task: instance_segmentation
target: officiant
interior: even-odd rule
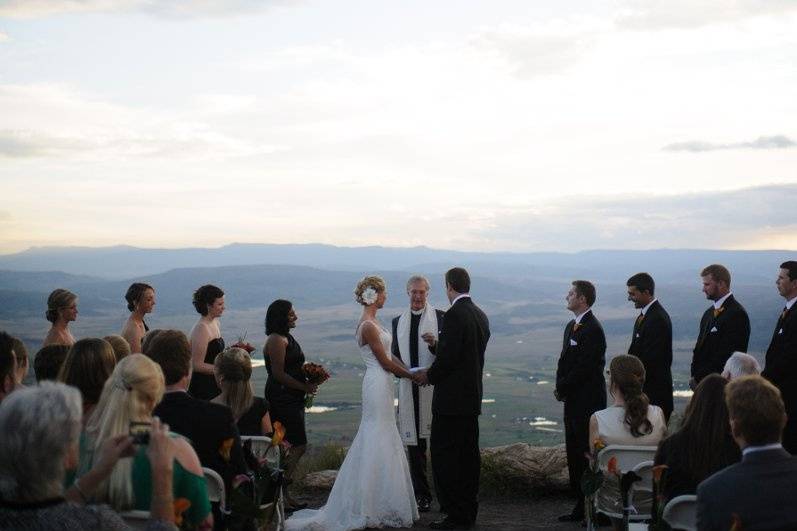
[[[407,292],[410,304],[408,309],[392,320],[392,355],[399,358],[410,368],[427,368],[432,364],[439,331],[443,323],[444,312],[433,307],[427,302],[430,284],[424,276],[414,275],[407,281]],[[419,512],[430,511],[432,497],[427,478],[427,444],[431,431],[433,386],[420,387],[408,379],[400,379],[399,384],[399,404],[398,408],[399,430],[403,443],[407,446],[409,466]]]

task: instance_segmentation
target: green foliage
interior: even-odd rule
[[[294,479],[300,482],[308,474],[315,472],[326,470],[335,470],[339,469],[346,455],[347,448],[335,443],[327,443],[310,449],[299,461],[294,475]]]
[[[523,497],[529,497],[532,493],[522,479],[518,477],[517,472],[513,470],[495,456],[491,455],[483,455],[481,461],[480,490],[480,495],[487,497],[510,497],[514,498]]]

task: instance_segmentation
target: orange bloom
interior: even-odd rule
[[[218,451],[225,461],[229,462],[231,458],[231,448],[234,442],[234,438],[228,438],[223,441]]]
[[[617,464],[617,458],[618,457],[614,456],[609,459],[607,466],[607,469],[609,473],[615,474],[619,474],[619,470]]]
[[[284,427],[280,421],[274,421],[273,424],[273,433],[271,441],[271,446],[278,446],[282,441],[285,435],[286,431]]]
[[[175,526],[180,527],[183,522],[183,513],[189,509],[192,503],[186,498],[181,497],[174,500],[173,508],[174,512]]]
[[[593,442],[593,446],[595,450],[599,451],[606,447],[606,446],[605,442],[601,439],[600,438],[596,438]]]
[[[659,483],[661,479],[663,473],[666,468],[667,470],[668,466],[666,465],[657,465],[652,468],[652,474],[654,482]]]

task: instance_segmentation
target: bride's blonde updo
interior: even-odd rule
[[[359,281],[354,291],[355,299],[360,305],[367,306],[373,303],[375,301],[367,302],[363,298],[364,292],[369,288],[371,288],[378,293],[386,292],[386,285],[384,280],[378,276],[367,276]]]

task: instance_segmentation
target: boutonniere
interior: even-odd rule
[[[573,328],[573,332],[575,332],[579,330],[583,325],[582,323],[575,323]]]
[[[189,499],[181,497],[174,500],[173,506],[174,514],[174,521],[175,525],[179,528],[183,525],[183,514],[190,508],[191,504]]]
[[[719,316],[725,309],[724,307],[721,307],[718,309],[715,308],[713,311],[713,315],[715,318]]]

